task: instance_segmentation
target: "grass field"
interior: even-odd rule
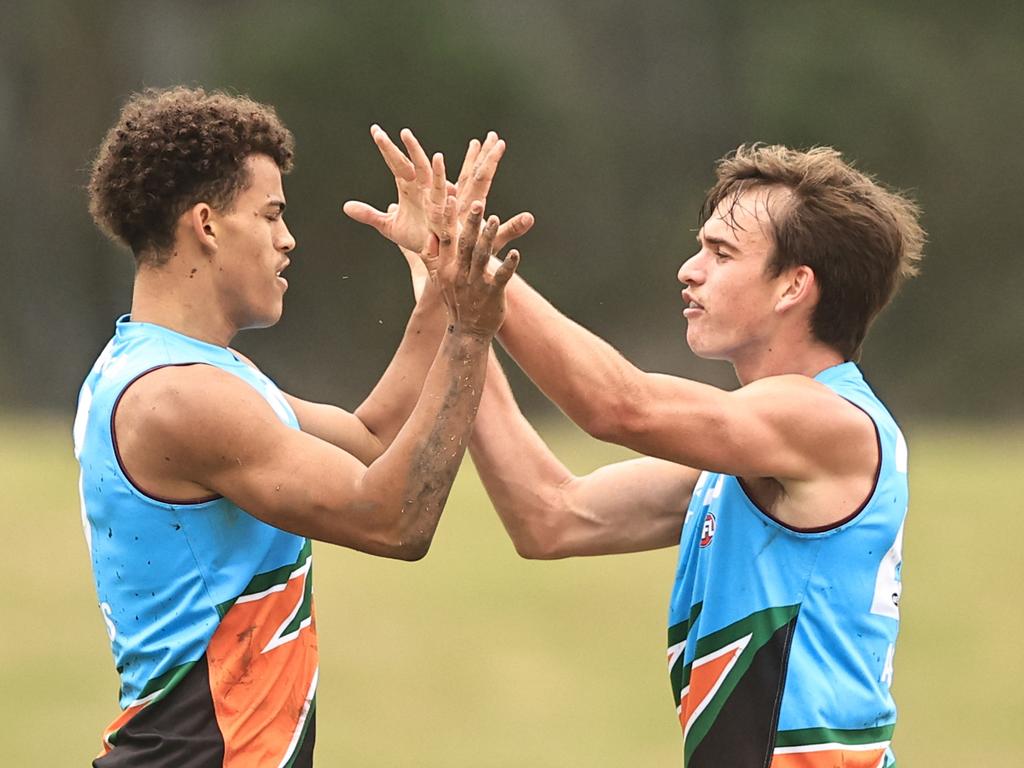
[[[681,749],[664,664],[665,613],[676,551],[542,564],[517,559],[469,466],[463,470],[431,554],[416,565],[383,561],[323,545],[316,547],[316,589],[322,656],[317,752],[319,765],[456,767],[523,766],[679,766]],[[905,545],[903,627],[896,659],[895,691],[902,712],[895,745],[902,768],[977,766],[1008,768],[1024,765],[1022,640],[1024,633],[1024,503],[1014,483],[1024,468],[1024,428],[1010,429],[910,429],[912,498]],[[95,598],[81,529],[68,425],[56,419],[0,418],[0,482],[5,489],[0,648],[0,709],[6,766],[86,766],[98,747],[100,730],[116,713],[116,680]],[[578,471],[624,455],[559,428],[548,434],[557,450]]]

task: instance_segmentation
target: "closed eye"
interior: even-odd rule
[[[269,203],[266,209],[267,212],[264,215],[267,220],[273,222],[280,220],[285,209],[285,202],[278,200],[274,200]]]

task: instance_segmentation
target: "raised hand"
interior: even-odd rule
[[[408,158],[379,126],[373,125],[370,130],[372,137],[395,180],[398,197],[397,205],[383,212],[361,201],[347,201],[343,207],[344,212],[354,220],[373,227],[385,237],[403,248],[417,252],[424,248],[428,240],[427,205],[432,177],[429,159],[411,130],[403,128],[400,137],[408,153]]]
[[[460,221],[464,220],[465,213],[471,201],[480,200],[485,206],[497,169],[506,149],[506,144],[495,132],[490,131],[482,143],[475,138],[470,141],[455,186]],[[499,252],[511,241],[525,234],[531,229],[534,223],[534,215],[523,211],[500,225],[494,240],[493,249],[495,253]],[[435,209],[438,201],[433,197],[431,201]],[[436,190],[436,182],[432,186]]]
[[[488,338],[493,336],[501,326],[505,309],[504,288],[516,270],[520,259],[518,251],[513,250],[491,273],[489,263],[498,226],[498,217],[490,217],[481,231],[480,225],[483,214],[483,203],[475,200],[468,205],[466,220],[457,237],[453,236],[458,226],[457,198],[453,195],[447,197],[442,216],[440,237],[432,236],[430,245],[424,255],[433,280],[437,284],[448,312],[450,330]]]

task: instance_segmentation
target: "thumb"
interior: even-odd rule
[[[534,215],[528,212],[523,212],[511,218],[500,226],[495,237],[492,247],[493,253],[498,253],[510,242],[524,235],[533,227],[535,220]]]
[[[387,221],[387,215],[367,204],[359,201],[346,201],[343,206],[343,212],[348,216],[358,222],[372,227],[383,234]]]

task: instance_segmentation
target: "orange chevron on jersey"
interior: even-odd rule
[[[828,745],[816,745],[809,747],[796,747],[778,748],[774,753],[769,768],[883,768],[888,743],[855,746],[834,744]]]
[[[216,718],[225,742],[224,768],[250,768],[285,765],[299,743],[311,711],[314,707],[318,672],[318,655],[314,608],[312,602],[311,555],[303,562],[297,563],[286,579],[259,592],[239,597],[224,616],[207,649],[211,691]]]
[[[689,685],[683,690],[679,710],[680,721],[684,731],[684,739],[697,717],[703,712],[723,683],[730,670],[735,666],[737,660],[750,641],[752,636],[748,634],[724,647],[694,661],[691,670]]]

